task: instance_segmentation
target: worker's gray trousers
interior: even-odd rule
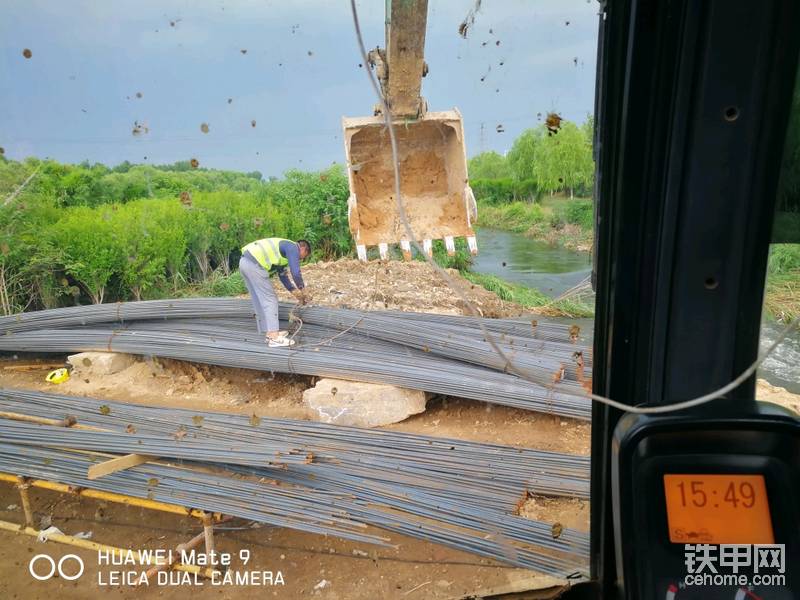
[[[249,256],[243,256],[239,263],[239,269],[250,295],[254,309],[259,333],[265,333],[279,330],[279,307],[278,298],[270,281],[269,272]]]

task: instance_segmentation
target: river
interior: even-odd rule
[[[494,275],[510,282],[538,289],[546,295],[555,297],[579,283],[591,272],[591,259],[589,254],[572,251],[528,238],[521,234],[481,227],[477,232],[479,253],[471,267],[474,272]],[[800,333],[796,329],[764,363],[759,371],[759,376],[776,385],[800,395]],[[783,328],[781,324],[766,319],[762,321],[761,343],[762,350],[769,346]],[[591,320],[582,319],[582,333],[590,337]]]
[[[537,289],[550,296],[558,296],[584,279],[591,272],[591,258],[589,254],[573,251],[528,238],[522,234],[484,228],[476,230],[479,253],[474,261],[472,271],[494,275],[510,282]]]

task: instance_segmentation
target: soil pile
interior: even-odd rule
[[[366,263],[351,259],[342,259],[332,262],[319,262],[303,267],[303,278],[313,298],[312,304],[368,310],[394,310],[426,312],[444,314],[470,315],[468,308],[462,300],[430,265],[421,261],[374,261]],[[460,286],[462,292],[483,316],[496,318],[518,316],[524,312],[520,305],[502,300],[495,294],[462,278],[456,270],[448,269],[448,273]],[[278,284],[278,295],[283,300],[292,300],[291,295]]]

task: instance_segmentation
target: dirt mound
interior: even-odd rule
[[[375,261],[367,263],[351,259],[343,259],[331,262],[320,262],[303,267],[303,277],[313,297],[313,303],[318,305],[371,310],[393,310],[426,312],[444,314],[470,314],[464,302],[429,264],[419,261]],[[461,285],[462,292],[484,316],[497,318],[521,315],[523,311],[520,305],[502,300],[495,294],[462,278],[456,270],[448,269],[448,274]],[[275,285],[282,300],[290,300],[292,296],[279,285]]]

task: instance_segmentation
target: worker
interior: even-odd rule
[[[302,239],[296,242],[281,238],[265,238],[247,244],[242,250],[242,256],[239,263],[239,269],[250,294],[254,309],[259,332],[266,335],[265,340],[270,347],[282,347],[294,345],[294,341],[288,338],[288,332],[279,330],[279,311],[278,297],[269,280],[273,274],[277,274],[282,284],[301,304],[305,304],[310,298],[304,284],[300,269],[300,262],[309,256],[311,249],[310,242]],[[291,281],[286,269],[287,265],[291,275]]]

